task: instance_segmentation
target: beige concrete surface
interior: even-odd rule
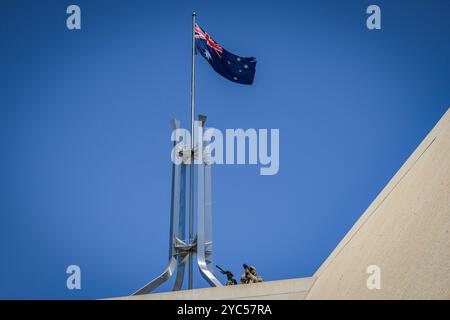
[[[314,275],[317,279],[307,298],[314,299],[450,299],[450,117],[449,109],[442,118],[386,186]],[[368,265],[379,265],[381,272],[381,290],[368,290],[366,283],[369,274],[366,273]]]
[[[262,300],[269,300],[286,299],[303,300],[314,283],[315,279],[311,277],[309,278],[303,278],[275,281],[271,281],[247,285],[240,285],[211,288],[205,288],[172,292],[168,292],[153,294],[149,294],[137,296],[132,296],[117,298],[115,299],[140,300],[189,300],[193,299],[200,300],[226,300],[224,299],[251,300],[255,299]]]

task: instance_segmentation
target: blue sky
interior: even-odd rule
[[[208,125],[218,128],[280,128],[280,172],[273,176],[261,176],[256,165],[217,166],[213,167],[214,261],[240,276],[242,263],[253,263],[266,281],[312,275],[450,105],[450,26],[448,1],[225,1],[55,1],[5,0],[0,7],[0,298],[59,299],[99,298],[128,295],[160,273],[167,262],[170,194],[170,119],[175,116],[188,128],[190,100],[191,11],[197,10],[199,24],[227,50],[237,55],[257,57],[258,63],[253,86],[237,85],[217,75],[199,55],[197,61],[197,111],[208,115]],[[82,267],[82,290],[69,291],[66,287],[66,267],[74,263]],[[72,3],[81,6],[82,30],[69,32],[66,27],[66,7]],[[366,7],[372,3],[381,6],[382,30],[370,31],[366,28]],[[194,284],[198,287],[208,286],[196,272]]]

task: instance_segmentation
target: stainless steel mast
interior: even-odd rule
[[[189,242],[193,242],[194,238],[194,223],[193,219],[194,211],[194,130],[195,108],[195,36],[196,14],[194,11],[192,14],[192,57],[191,82],[191,148],[190,177],[189,200]],[[189,267],[188,288],[191,289],[193,288],[193,257],[191,254],[189,257]]]

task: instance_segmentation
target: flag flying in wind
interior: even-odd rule
[[[215,71],[231,81],[243,84],[252,85],[255,74],[256,59],[252,57],[242,57],[234,55],[226,50],[218,44],[205,32],[196,24],[195,27],[195,43],[196,51],[199,53],[208,61]]]

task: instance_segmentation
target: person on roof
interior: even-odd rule
[[[249,284],[253,283],[262,282],[263,280],[261,276],[257,275],[256,270],[257,269],[253,266],[250,266],[246,264],[243,264],[244,269],[244,273],[242,274],[241,279],[240,278],[242,284]]]

